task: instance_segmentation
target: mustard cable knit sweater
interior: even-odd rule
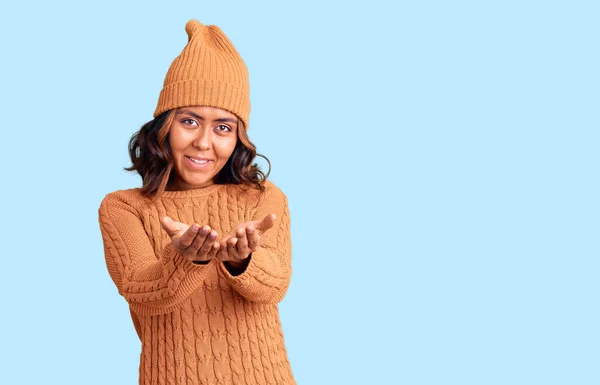
[[[271,181],[265,181],[265,191],[234,185],[212,185],[205,188],[181,191],[167,191],[154,203],[140,194],[139,189],[121,190],[106,195],[99,208],[99,219],[108,271],[119,292],[128,302],[133,323],[141,342],[139,384],[215,384],[295,384],[286,351],[277,305],[286,293],[291,278],[291,253],[290,220],[287,198]],[[160,220],[165,214],[180,222],[208,224],[222,236],[227,234],[237,223],[264,218],[269,212],[277,215],[275,226],[262,235],[259,250],[252,253],[246,271],[233,277],[221,262],[216,259],[205,265],[195,264],[185,259],[173,249],[170,238],[161,226]]]

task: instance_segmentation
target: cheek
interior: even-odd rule
[[[173,157],[176,159],[181,155],[182,151],[185,147],[185,143],[186,141],[184,136],[183,136],[175,130],[171,130],[169,134],[169,143]]]
[[[216,146],[218,150],[219,156],[220,157],[224,159],[226,161],[234,151],[237,140],[234,138],[228,138],[219,142]]]

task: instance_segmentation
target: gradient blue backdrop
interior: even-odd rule
[[[184,24],[191,18],[220,26],[239,49],[250,71],[252,107],[249,136],[273,164],[271,178],[288,196],[292,215],[294,279],[280,309],[291,366],[299,384],[600,384],[600,344],[598,303],[599,213],[599,8],[594,1],[365,1],[355,2],[153,1],[108,2],[4,2],[0,9],[2,164],[2,207],[0,383],[11,384],[136,384],[140,345],[123,299],[118,294],[106,271],[97,216],[98,205],[107,192],[140,185],[140,178],[121,169],[129,164],[126,148],[129,137],[152,116],[167,68],[187,43]]]

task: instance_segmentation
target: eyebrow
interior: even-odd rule
[[[204,120],[205,119],[201,116],[189,110],[186,109],[178,111],[177,115],[184,114],[188,114],[200,120]],[[237,124],[237,121],[233,119],[229,118],[217,118],[219,119],[214,119],[215,122],[226,122],[230,123]]]

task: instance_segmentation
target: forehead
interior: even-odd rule
[[[200,116],[206,119],[229,118],[237,120],[237,116],[229,111],[217,107],[207,106],[186,106],[178,108],[177,114],[192,113]]]

